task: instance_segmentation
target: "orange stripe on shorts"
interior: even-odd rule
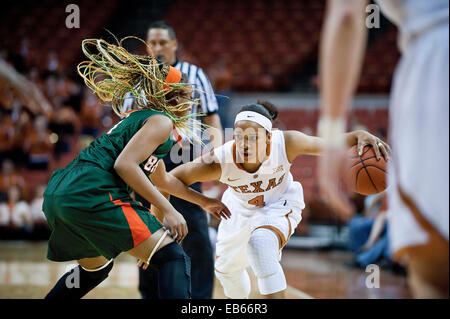
[[[131,231],[134,244],[134,248],[136,246],[146,239],[152,235],[152,234],[146,225],[139,216],[136,211],[132,208],[130,203],[125,203],[120,200],[113,200],[111,194],[110,197],[111,201],[116,205],[121,206],[123,212],[127,220],[129,227]]]

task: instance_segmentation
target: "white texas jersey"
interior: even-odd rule
[[[265,206],[270,203],[277,201],[281,199],[297,202],[300,207],[304,208],[303,193],[300,183],[294,182],[290,170],[291,164],[288,160],[285,147],[285,142],[283,132],[279,130],[272,130],[272,136],[269,157],[264,161],[256,172],[252,173],[245,171],[239,163],[236,163],[236,147],[233,139],[219,147],[214,149],[214,154],[220,162],[222,173],[219,181],[229,186],[228,190],[239,204],[248,209],[252,209]]]
[[[449,18],[449,0],[375,0],[380,6],[383,13],[388,19],[398,27],[399,31],[399,49],[403,52],[411,40],[430,29],[444,23],[448,24]]]

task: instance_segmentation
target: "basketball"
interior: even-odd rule
[[[346,186],[352,191],[364,195],[371,195],[379,193],[386,189],[387,167],[387,161],[382,157],[378,161],[375,152],[372,146],[365,146],[361,156],[358,155],[357,148],[358,147],[354,146],[348,151],[348,163],[344,178]]]

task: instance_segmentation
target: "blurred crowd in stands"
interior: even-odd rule
[[[46,65],[34,65],[30,61],[25,39],[17,53],[0,48],[0,60],[8,64],[38,87],[51,104],[52,108],[49,113],[29,108],[20,96],[6,84],[0,81],[0,228],[0,238],[19,239],[45,238],[49,234],[42,210],[42,194],[51,171],[62,166],[67,159],[72,158],[78,149],[86,145],[107,127],[111,125],[115,119],[111,109],[103,106],[96,97],[80,81],[78,75],[61,68],[58,62],[58,56],[53,52],[49,52]],[[38,179],[27,180],[36,172],[43,172]]]

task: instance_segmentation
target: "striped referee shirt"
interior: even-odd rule
[[[190,63],[177,60],[174,66],[176,68],[187,75],[189,83],[194,86],[193,98],[199,100],[199,105],[193,105],[191,113],[203,113],[207,115],[211,115],[218,112],[218,103],[211,84],[205,72],[199,67]],[[132,93],[125,94],[123,105],[123,111],[127,111],[135,108],[135,99]]]

